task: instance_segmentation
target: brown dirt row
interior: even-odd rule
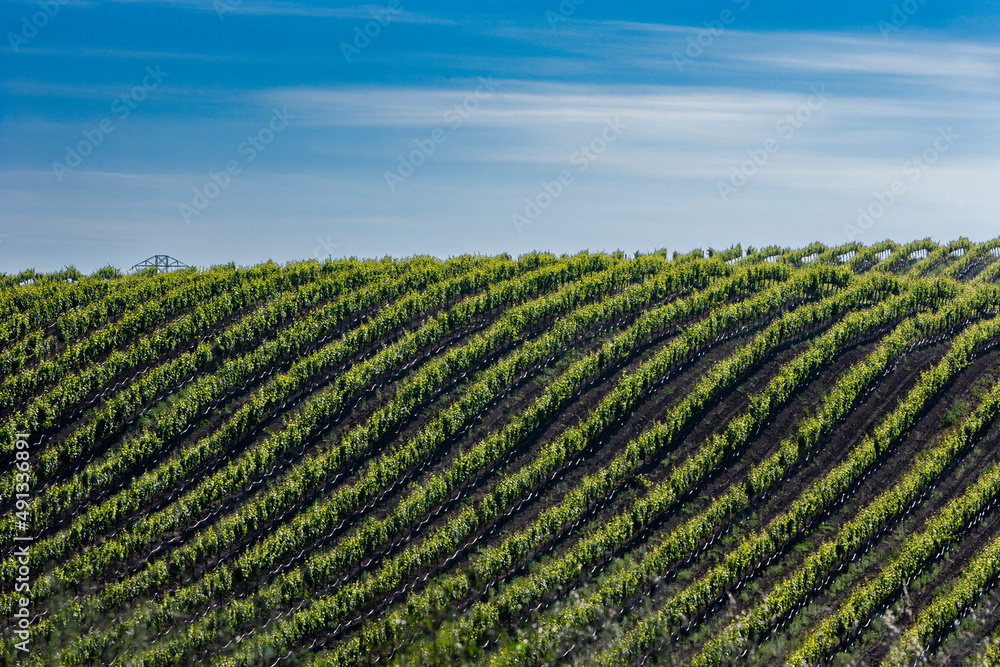
[[[951,633],[947,635],[933,651],[929,661],[930,665],[966,664],[969,659],[980,652],[985,641],[992,637],[1000,628],[1000,587],[994,583],[990,588],[984,591],[979,601],[970,608],[968,614]],[[997,535],[995,529],[993,536]]]
[[[39,442],[48,443],[64,439],[82,423],[89,421],[94,410],[100,406],[104,398],[117,388],[130,383],[150,370],[168,363],[194,348],[197,343],[193,338],[189,343],[180,346],[134,368],[119,374],[112,378],[100,389],[93,392],[56,420],[56,424],[45,432],[33,435]],[[103,439],[84,462],[70,462],[57,472],[57,479],[63,479],[83,465],[111,449],[115,442],[138,432],[138,427],[135,423],[146,411],[155,406],[169,394],[177,391],[180,385],[167,388],[165,395],[146,402],[133,416],[131,422],[110,436]],[[180,384],[189,382],[214,371],[219,362],[252,349],[275,334],[280,327],[267,330],[250,343],[245,344],[193,376],[182,378]],[[373,314],[378,312],[379,305],[360,312],[354,317],[331,328],[327,335],[336,336],[368,319]],[[245,308],[213,326],[210,331],[200,336],[198,340],[203,341],[214,336],[233,323],[260,307],[264,302],[256,306]],[[294,357],[287,356],[269,368],[286,367]],[[420,318],[411,318],[404,328],[416,327]],[[307,346],[305,353],[311,352],[317,345]],[[394,331],[389,335],[394,336],[399,332]],[[377,343],[385,342],[385,338]]]
[[[449,346],[460,343],[489,324],[488,318],[484,317],[445,340],[420,352],[413,365],[397,370],[399,375],[380,378],[366,388],[344,408],[341,415],[332,422],[338,425],[333,434],[314,437],[305,446],[283,458],[269,478],[278,476],[281,471],[312,448],[325,448],[351,424],[358,423],[387,402],[393,393],[393,384],[418,371],[421,366]],[[197,473],[185,478],[183,487],[165,491],[147,505],[150,511],[158,511],[171,502],[184,488],[192,486],[226,461],[234,459],[257,442],[271,435],[312,395],[330,385],[342,371],[336,369],[327,373],[297,393],[286,403],[272,411],[263,421],[257,423],[248,437],[244,437],[222,457],[201,467]],[[207,524],[213,523],[216,517],[233,508],[268,483],[268,479],[262,479],[247,488],[236,490],[204,512],[199,518],[209,517]],[[431,398],[412,412],[404,426],[408,429],[417,428],[432,417],[426,407],[435,399]],[[108,577],[117,577],[140,566],[146,560],[148,552],[144,551],[123,564],[116,573],[108,573]],[[186,529],[178,534],[166,535],[161,543],[182,544],[193,531]],[[372,453],[391,440],[395,434],[389,434],[368,453],[348,465],[355,469]],[[369,356],[383,344],[374,343],[358,354],[358,359]],[[186,438],[188,442],[211,431],[206,424]],[[443,388],[447,392],[453,390],[462,380],[454,378]],[[350,368],[350,363],[341,364],[341,369]],[[118,528],[122,529],[128,524],[123,522]],[[239,404],[249,396],[245,393]]]
[[[960,280],[967,283],[972,281],[984,270],[998,259],[989,252],[974,262],[972,265],[967,267],[956,275],[955,277]]]
[[[735,351],[752,332],[745,332],[742,338],[728,341],[711,349],[704,359],[699,359],[692,370],[685,371],[680,380],[674,379],[645,401],[617,431],[609,436],[607,444],[589,457],[557,483],[526,511],[519,512],[508,524],[508,530],[513,530],[528,523],[541,511],[558,500],[567,488],[581,476],[595,471],[607,463],[620,446],[643,430],[650,420],[659,416],[700,378],[699,368],[705,369]],[[747,398],[741,392],[732,392],[717,400],[723,407],[715,406],[710,415],[733,414],[745,405]],[[753,385],[766,382],[780,368],[769,360],[751,373],[748,380]],[[562,550],[575,541],[574,537],[556,545]],[[787,351],[779,352],[780,359],[790,358],[792,352]],[[700,420],[695,429],[705,428],[706,420]],[[492,544],[503,538],[501,534],[491,539]],[[537,504],[537,511],[532,511]]]
[[[702,488],[669,516],[665,517],[657,528],[654,524],[655,536],[623,556],[637,559],[646,548],[671,532],[693,516],[707,508],[715,497],[739,479],[744,479],[751,466],[766,457],[801,417],[804,406],[814,406],[834,378],[867,354],[870,346],[866,344],[841,354],[802,389],[752,441],[739,457],[725,466]],[[743,408],[752,390],[761,390],[773,374],[777,373],[781,365],[793,358],[807,347],[807,343],[800,343],[783,350],[740,387],[743,400],[730,407],[719,406],[714,411],[719,418],[708,418],[718,427],[706,429],[695,442],[702,442],[709,433],[721,430],[728,421],[740,412],[732,407]],[[710,550],[710,558],[693,568],[683,568],[676,582],[661,584],[665,588],[657,599],[666,600],[666,595],[679,590],[703,572],[722,552],[720,546]],[[647,479],[659,481],[667,475],[671,467],[665,465],[646,475]],[[582,590],[591,587],[604,577],[599,575],[591,581],[584,577]],[[723,539],[727,543],[735,543],[735,536],[728,535]],[[601,525],[603,515],[590,522],[594,526]],[[651,602],[646,600],[639,603],[639,611]],[[683,460],[686,452],[678,451],[677,460]],[[743,521],[738,517],[733,523]]]
[[[599,401],[604,391],[610,390],[614,383],[614,376],[597,386],[601,387],[601,393],[592,395],[592,391],[584,393],[572,406],[573,412],[583,414]],[[628,372],[628,368],[633,367],[643,359],[656,352],[648,346],[642,354],[634,356],[629,366],[615,370],[615,376]],[[574,416],[563,414],[547,430],[564,428],[577,420]],[[513,520],[522,524],[531,519],[518,513],[514,515]],[[546,440],[544,433],[540,438],[534,439],[535,447]],[[502,526],[506,530],[514,530],[518,524],[509,524]],[[471,495],[462,502],[473,502],[478,495]],[[530,458],[530,450],[527,456],[521,457],[521,461]],[[654,341],[659,345],[663,345],[663,340]],[[424,531],[432,530],[433,524]],[[504,472],[509,472],[512,468],[507,468]],[[492,539],[502,539],[499,535]],[[413,579],[420,577],[420,572]],[[445,519],[437,519],[438,523]]]
[[[53,352],[57,356],[65,352],[70,346],[79,342],[101,330],[120,322],[128,312],[127,309],[93,325],[87,330],[67,340],[60,336],[56,328],[58,320],[70,313],[81,311],[91,307],[104,300],[104,295],[81,306],[72,308],[51,319],[42,322],[28,329],[22,337],[0,346],[0,352],[13,348],[27,336],[37,332],[42,334],[47,339],[52,339],[54,345]],[[15,372],[19,372],[36,367],[41,357],[36,357],[27,362]],[[134,292],[140,285],[133,285],[130,291]],[[189,312],[194,308],[187,308],[179,316]],[[9,375],[0,375],[0,381],[5,380]],[[191,280],[189,277],[184,284],[190,284]],[[175,284],[172,289],[176,289],[179,284]],[[175,317],[171,316],[168,322]]]
[[[426,408],[420,416],[415,422],[411,422],[407,427],[400,438],[405,438],[407,432],[420,427],[420,421],[425,421],[431,418],[436,411],[430,408]],[[542,331],[548,328],[548,323],[543,322],[538,327],[534,335],[538,335]],[[447,403],[454,399],[455,395],[451,395],[439,400],[442,404]],[[452,391],[456,387],[446,387],[446,391]],[[483,362],[484,365],[491,361],[492,357]],[[491,355],[494,357],[498,355]]]
[[[575,342],[544,363],[535,365],[525,373],[524,377],[499,395],[493,405],[480,415],[464,433],[444,446],[421,466],[421,470],[429,468],[431,473],[438,471],[450,462],[461,446],[466,446],[500,428],[507,418],[533,401],[544,385],[544,378],[554,374],[553,364],[564,368],[576,357],[596,350],[608,336],[597,333],[605,327],[601,326],[585,333]],[[386,446],[406,442],[446,407],[455,401],[477,372],[484,369],[501,356],[513,350],[515,346],[508,346],[489,356],[468,372],[468,379],[446,386],[439,394],[435,403],[425,405],[417,416],[413,417],[398,434],[390,435],[380,444]],[[357,518],[370,516],[383,517],[391,510],[397,498],[404,492],[406,485],[397,482],[392,489],[377,501],[375,507],[349,517],[347,530]],[[548,330],[558,316],[552,316],[535,327],[526,338],[532,340]],[[363,466],[352,466],[353,471],[338,481],[343,484],[354,483],[363,472]],[[336,487],[328,485],[300,505],[305,508],[309,500],[321,498]],[[633,322],[637,312],[617,320],[621,327]],[[671,299],[672,295],[651,303],[650,308]],[[376,455],[382,448],[375,446],[371,454]],[[419,481],[421,475],[430,473],[419,473],[413,477]],[[323,539],[324,543],[336,536],[331,535]],[[314,546],[307,546],[305,551],[309,552]],[[517,404],[512,410],[511,403]]]
[[[661,583],[650,602],[639,601],[638,613],[649,604],[654,608],[704,574],[745,534],[764,525],[801,493],[817,474],[824,473],[849,451],[851,441],[876,423],[885,402],[874,391],[848,418],[821,449],[812,462],[792,476],[762,507],[732,523],[739,525],[739,532],[731,530],[723,536],[719,545],[707,550],[706,555],[690,567],[681,569],[674,581]],[[672,647],[671,655],[685,655],[691,652],[704,637],[710,635],[713,627],[728,622],[738,610],[753,604],[755,590],[768,591],[767,580],[777,577],[780,573],[776,566],[757,576],[760,580],[743,587],[740,600],[729,600],[733,611],[723,610],[717,619],[704,622],[686,641]],[[874,345],[868,344],[839,357],[838,362],[826,369],[817,381],[812,382],[800,399],[815,406],[817,400],[837,375],[867,354]],[[768,446],[758,449],[757,460],[761,459],[788,434],[803,406],[794,402],[756,440]],[[896,397],[915,382],[919,374],[918,368],[902,364],[879,387],[892,387],[892,398]],[[667,524],[667,530],[707,506],[716,493],[724,488],[720,486],[699,497],[700,505],[684,508],[672,522]],[[929,363],[937,353],[926,350],[924,363]]]
[[[199,421],[200,426],[192,434],[189,430],[181,437],[173,439],[171,446],[183,441],[193,441],[211,431],[230,413],[239,407],[264,380],[259,379],[254,382],[247,383],[228,393],[215,405],[210,408],[208,418]],[[360,351],[350,357],[335,370],[311,384],[307,390],[299,393],[302,397],[324,385],[338,373],[370,355],[406,331],[417,328],[423,320],[424,314],[412,318],[399,329],[366,346]],[[311,353],[326,341],[361,323],[379,310],[382,304],[370,308],[331,329],[324,339],[307,346],[298,355]],[[493,318],[493,313],[485,313],[469,326],[444,343],[451,344],[480,329]],[[119,430],[114,436],[105,439],[104,451],[113,446],[118,440],[134,436],[139,432],[139,425],[131,425]],[[285,356],[263,372],[270,373],[287,369],[296,356]],[[164,397],[157,397],[137,411],[130,423],[135,422],[147,409],[164,405]],[[256,343],[242,346],[227,357],[250,350],[258,343],[274,335],[273,329],[259,337]],[[457,297],[440,307],[433,310],[432,315],[457,303],[461,298]],[[57,479],[61,479],[76,470],[71,464]],[[214,371],[215,365],[200,372],[198,378]],[[71,429],[63,429],[64,436]],[[137,468],[133,473],[141,472],[142,468]],[[397,371],[410,370],[408,366]]]
[[[269,376],[241,386],[223,398],[218,405],[209,409],[209,415],[197,421],[192,429],[168,442],[166,447],[157,454],[133,466],[120,480],[118,484],[86,501],[92,503],[121,488],[125,483],[160,464],[174,452],[180,451],[213,432],[234,412],[253,396],[254,390],[269,380]],[[371,354],[377,343],[359,352],[336,368],[320,376],[292,396],[286,405],[277,407],[255,426],[251,433],[238,441],[224,457],[208,462],[192,475],[184,479],[186,485],[197,482],[227,458],[233,458],[257,441],[268,436],[279,423],[311,394],[326,387],[345,369],[358,360]],[[45,534],[49,534],[63,526],[84,503],[78,503],[46,525]],[[145,506],[151,509],[163,506],[164,500],[175,494],[176,488],[166,491]],[[270,366],[268,373],[279,373],[291,364],[286,358]],[[377,390],[373,385],[363,390],[360,396],[369,398],[368,405],[375,405],[371,398]],[[118,440],[108,439],[103,450],[109,454]],[[66,467],[64,474],[54,477],[58,481],[68,477],[71,470]],[[137,427],[130,430],[131,436],[138,435]],[[469,332],[462,332],[454,338],[465,337]],[[96,451],[89,459],[96,457],[101,453]],[[346,408],[345,414],[354,414]]]
[[[980,359],[956,380],[939,401],[918,422],[907,437],[860,487],[850,499],[824,520],[816,532],[799,540],[779,563],[768,570],[757,595],[751,595],[742,608],[749,608],[779,580],[797,568],[805,557],[820,542],[835,535],[834,527],[852,518],[862,506],[873,500],[907,472],[916,453],[930,446],[931,440],[925,433],[940,431],[942,418],[952,410],[952,397],[965,397],[972,401],[972,392],[981,373],[995,367],[996,355]],[[859,562],[867,564],[869,569],[879,567],[898,544],[892,536],[898,536],[901,541],[928,517],[940,510],[945,501],[964,489],[962,472],[977,458],[981,450],[975,447],[958,469],[939,482],[935,490],[928,494],[929,498],[895,527],[888,537],[884,536],[870,551],[862,555]],[[852,587],[850,574],[845,573],[833,579],[828,590],[819,594],[792,622],[784,632],[773,634],[754,662],[776,659],[780,652],[776,647],[788,645],[792,637],[801,637],[811,621],[839,606]],[[853,572],[859,572],[856,562],[847,569]]]

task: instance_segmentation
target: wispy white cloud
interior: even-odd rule
[[[31,46],[20,50],[36,56],[47,56],[71,58],[102,59],[129,59],[147,61],[175,60],[190,61],[245,63],[258,63],[262,61],[268,61],[270,57],[249,53],[208,53],[197,51],[154,51],[139,49],[92,48],[76,46],[70,47],[39,47]],[[13,49],[9,46],[0,47],[0,52],[13,53]]]
[[[767,52],[749,52],[735,57],[769,69],[801,72],[834,73],[905,79],[940,86],[965,87],[972,91],[995,90],[1000,82],[1000,46],[939,39],[895,39],[888,41],[874,38],[868,39],[845,35],[789,33],[773,35],[775,43]],[[743,40],[760,39],[752,35],[740,35]]]
[[[322,7],[313,3],[266,0],[217,0],[217,2],[206,2],[202,0],[110,0],[118,4],[133,4],[158,5],[189,10],[215,13],[224,16],[239,14],[258,16],[296,16],[316,18],[328,18],[344,20],[370,20],[377,16],[384,16],[388,3],[368,3],[346,7]],[[404,23],[454,25],[453,20],[400,8],[392,13],[392,21]]]
[[[815,73],[845,74],[857,77],[855,84],[878,80],[919,82],[941,88],[996,92],[1000,86],[1000,47],[987,42],[958,41],[943,35],[914,30],[893,34],[892,39],[884,39],[874,27],[871,34],[806,31],[752,31],[741,29],[738,12],[734,22],[719,33],[708,36],[708,42],[682,70],[678,69],[676,56],[684,57],[689,38],[706,32],[703,28],[668,24],[570,19],[555,30],[540,17],[536,25],[526,25],[509,21],[479,22],[468,27],[472,30],[526,43],[570,56],[595,59],[591,63],[602,64],[611,60],[618,67],[632,67],[642,71],[657,71],[670,76],[713,76],[737,73],[757,81],[770,75]]]
[[[634,118],[662,123],[666,132],[681,132],[693,123],[716,123],[740,133],[759,119],[786,112],[811,93],[810,85],[795,91],[699,86],[612,86],[546,83],[498,80],[494,99],[478,101],[468,123],[501,127],[519,126],[544,128],[594,122],[611,113],[628,113]],[[273,89],[256,94],[261,105],[288,103],[303,112],[303,124],[320,126],[421,127],[443,123],[444,115],[475,92],[481,83],[475,78],[460,86],[445,88],[372,86],[348,86],[332,88],[305,87]],[[984,107],[957,106],[954,101],[929,98],[915,100],[844,94],[831,85],[826,92],[840,100],[837,113],[845,118],[926,119],[991,118],[1000,108],[1000,101],[983,101]]]

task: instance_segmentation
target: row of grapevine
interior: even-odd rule
[[[1000,384],[983,400],[970,417],[938,446],[920,453],[909,472],[889,490],[858,512],[855,518],[841,526],[836,537],[823,543],[806,560],[803,566],[780,583],[742,619],[711,640],[695,663],[699,665],[718,664],[728,656],[741,650],[750,637],[762,635],[774,620],[788,614],[837,562],[854,553],[900,514],[912,508],[919,497],[972,443],[995,418],[1000,407]],[[857,480],[890,443],[886,441],[880,445],[862,446],[816,487],[827,486],[835,491],[846,487],[850,480]],[[977,344],[995,337],[1000,330],[1000,324],[991,321],[972,329],[956,340],[956,345]],[[897,410],[897,414],[909,409],[918,410],[911,399],[918,391],[933,392],[938,384],[923,380]],[[889,429],[884,426],[877,430],[873,441],[890,435]],[[930,379],[932,371],[923,377]]]
[[[4,290],[0,295],[0,317],[4,320],[0,326],[0,345],[5,345],[18,340],[37,327],[75,309],[85,306],[115,292],[131,289],[133,285],[149,280],[150,276],[135,276],[119,281],[108,281],[97,279],[89,279],[70,284],[52,282],[14,290]],[[169,284],[194,278],[194,272],[189,271],[154,279]]]
[[[99,363],[93,364],[76,373],[68,372],[106,350],[104,343],[95,343],[93,350],[85,340],[79,348],[28,373],[17,375],[12,385],[0,391],[9,406],[26,386],[57,381],[47,391],[7,418],[3,428],[0,450],[12,452],[14,432],[43,433],[54,425],[70,408],[101,389],[112,379],[158,357],[187,345],[194,337],[202,335],[227,316],[274,293],[277,280],[265,276],[241,284],[239,290],[222,291],[223,284],[192,285],[178,301],[187,306],[198,304],[194,310],[150,334],[144,335],[124,349],[114,351]],[[99,338],[106,342],[117,341],[122,332],[102,330],[87,340]],[[220,290],[218,294],[204,303],[205,290]],[[145,311],[143,315],[156,319],[164,310],[157,308],[152,313]],[[86,348],[90,351],[85,354],[79,351]],[[141,316],[138,322],[146,322]],[[121,340],[132,340],[130,336]]]
[[[139,337],[157,337],[166,335],[166,341],[184,342],[189,338],[178,338],[178,331],[190,336],[197,335],[198,329],[188,330],[187,322],[196,322],[206,329],[218,319],[274,294],[284,282],[282,273],[274,265],[241,277],[204,275],[175,287],[161,297],[130,308],[124,317],[69,346],[54,359],[44,359],[38,364],[0,382],[0,409],[16,406],[32,396],[34,392],[56,381],[63,383],[69,373],[76,371],[108,352]],[[133,358],[133,366],[149,358],[129,352],[139,348],[136,342],[118,353]],[[170,317],[198,306],[196,310],[175,321],[170,321]],[[169,344],[152,348],[155,354],[170,349]],[[38,428],[31,424],[24,424],[29,428]],[[130,367],[122,366],[119,372]]]
[[[798,387],[832,359],[845,345],[911,313],[921,303],[911,294],[905,294],[850,316],[811,343],[808,349],[786,364],[765,390],[752,398],[746,412],[731,421],[723,432],[712,437],[662,484],[652,489],[628,510],[576,545],[560,562],[551,564],[516,588],[529,589],[539,587],[532,580],[555,580],[540,589],[547,590],[558,581],[557,571],[564,571],[563,577],[572,576],[602,554],[626,540],[648,522],[648,518],[663,513],[688,488],[696,485],[725,457],[743,446]],[[721,498],[705,515],[693,519],[680,530],[674,539],[666,540],[647,560],[616,572],[606,585],[550,623],[540,626],[527,643],[519,642],[492,660],[498,664],[537,659],[593,620],[601,610],[620,603],[634,592],[634,587],[693,549],[729,515],[746,507],[749,502],[748,490],[739,484]],[[538,591],[527,597],[521,589],[506,594],[524,601],[537,599]],[[503,610],[508,616],[517,613],[516,607]],[[827,431],[835,420],[828,419],[823,423]],[[497,606],[499,599],[495,597],[489,604]]]
[[[121,282],[101,298],[84,307],[79,307],[64,313],[43,328],[35,329],[0,353],[0,377],[7,376],[23,368],[34,359],[55,353],[58,343],[71,341],[101,326],[106,326],[109,320],[128,312],[137,303],[161,297],[175,287],[178,282],[190,279],[191,273],[178,273],[152,277],[144,277]]]
[[[776,304],[803,288],[790,283],[776,287],[742,304],[733,305],[688,329],[677,339],[623,380],[590,413],[585,421],[563,433],[557,440],[542,448],[533,461],[525,462],[518,472],[497,482],[474,507],[466,510],[415,545],[411,545],[376,571],[340,588],[333,596],[317,601],[302,611],[280,622],[266,635],[255,635],[233,664],[242,664],[255,645],[276,641],[278,650],[293,634],[306,633],[346,617],[358,605],[376,593],[392,591],[408,573],[459,547],[469,535],[488,526],[516,502],[521,502],[544,482],[556,475],[561,468],[616,422],[643,393],[691,350],[725,332],[729,327],[742,324],[750,316],[759,316],[772,310]],[[685,409],[674,408],[671,423],[678,433],[701,411],[702,406],[722,389],[733,384],[744,371],[801,328],[807,328],[828,318],[840,304],[835,296],[814,307],[805,306],[793,312],[768,329],[760,343],[723,368],[716,367],[684,401]],[[828,280],[842,281],[842,273],[822,268],[803,272],[802,281],[815,290]],[[308,559],[304,568],[328,572],[320,555]],[[531,539],[542,539],[545,535],[529,535],[511,546],[527,548]],[[509,550],[496,555],[502,558],[517,557]]]
[[[573,313],[552,327],[547,334],[510,357],[500,361],[475,385],[467,390],[460,401],[428,426],[400,451],[406,458],[389,457],[375,463],[365,476],[352,486],[344,487],[324,501],[280,528],[235,562],[232,575],[228,570],[212,574],[214,580],[243,579],[298,549],[306,538],[329,529],[349,509],[358,505],[379,489],[384,480],[397,478],[399,471],[412,465],[463,423],[460,411],[473,413],[528,363],[535,363],[564,347],[581,331],[640,307],[654,294],[663,290],[662,279],[642,284],[610,300]],[[741,274],[716,288],[711,288],[687,300],[645,314],[628,330],[631,345],[623,345],[619,337],[614,344],[576,363],[560,378],[555,381],[536,404],[498,434],[461,455],[441,474],[420,484],[388,519],[377,522],[367,522],[352,539],[340,545],[327,556],[324,572],[339,570],[358,560],[388,534],[413,522],[475,472],[496,461],[579,390],[587,378],[630,353],[639,342],[661,330],[744,291],[757,289],[766,282],[788,277],[789,271],[779,267],[762,267]],[[209,589],[216,595],[219,590],[213,582],[201,582],[195,592],[181,593],[159,612],[164,619],[184,609],[182,603],[185,598],[201,599]],[[489,378],[494,373],[508,376],[498,381]],[[233,528],[243,525],[244,519],[233,522]],[[260,499],[263,507],[276,505]],[[369,490],[359,494],[366,484]],[[202,625],[214,622],[209,618]]]
[[[971,658],[966,664],[970,667],[993,667],[1000,663],[1000,632],[988,638],[988,640],[978,653]]]
[[[930,649],[930,643],[942,633],[956,625],[963,615],[996,580],[1000,572],[1000,537],[996,537],[973,558],[963,574],[954,581],[946,592],[938,596],[920,613],[915,622],[894,644],[889,655],[883,662],[884,667],[909,666]]]
[[[172,567],[187,569],[226,545],[233,544],[294,501],[339,465],[336,460],[347,460],[357,451],[367,447],[398,420],[400,415],[408,414],[422,394],[427,394],[457,372],[463,372],[489,351],[517,337],[528,327],[544,318],[632,282],[639,281],[652,274],[642,285],[645,289],[640,300],[635,300],[632,307],[640,307],[652,294],[703,283],[711,273],[674,270],[661,277],[665,263],[650,260],[619,265],[580,281],[572,283],[552,295],[540,298],[509,311],[485,332],[464,345],[450,351],[412,377],[389,403],[378,410],[367,422],[344,436],[342,446],[304,459],[268,490],[206,530],[193,537],[190,542],[170,555]],[[139,592],[130,579],[106,589],[102,598],[116,599],[115,605],[122,603],[121,591]],[[486,372],[497,373],[494,369],[506,371],[510,379],[538,360],[524,354],[517,354],[528,361],[504,369],[496,365]],[[507,382],[495,383],[484,379],[480,384],[489,387],[487,394],[492,400]],[[461,428],[461,419],[444,420],[450,428]],[[375,465],[375,479],[392,479]],[[467,391],[461,401],[475,395],[475,391]],[[212,577],[228,576],[227,570]]]
[[[287,400],[290,393],[317,372],[344,358],[346,353],[380,337],[414,315],[455,295],[485,287],[505,278],[511,286],[519,279],[509,277],[520,270],[515,264],[492,264],[469,275],[460,276],[446,283],[444,288],[407,299],[384,311],[370,324],[296,362],[289,371],[276,376],[239,409],[221,428],[196,444],[203,450],[223,450],[273,409]],[[276,437],[255,445],[242,456],[183,496],[181,500],[153,517],[144,515],[128,532],[73,560],[39,581],[31,592],[42,595],[57,580],[63,584],[91,576],[167,530],[165,521],[181,521],[184,514],[226,495],[229,489],[241,485],[229,479],[255,476],[256,471],[268,469],[279,451],[296,446],[308,435],[293,421]],[[135,511],[143,500],[183,479],[196,461],[193,456],[179,456],[137,480],[127,489],[78,518],[70,529],[33,545],[32,556],[41,562],[56,557],[86,540],[100,527],[110,525]],[[300,424],[316,423],[323,411],[338,410],[348,396],[385,370],[397,359],[404,359],[440,339],[451,329],[463,325],[476,314],[460,304],[451,310],[462,314],[452,322],[448,312],[435,317],[415,332],[406,335],[365,362],[354,366],[318,397],[311,399],[297,418]],[[518,298],[537,289],[562,269],[556,265],[529,272],[512,292],[501,295],[507,298]],[[483,297],[471,297],[483,310],[493,305],[487,292]],[[7,560],[4,571],[12,573],[17,570],[13,560]],[[185,507],[182,503],[189,497],[199,499]]]
[[[983,640],[992,627],[962,624],[961,636],[942,640],[1000,578],[995,513],[1000,494],[963,495],[969,459],[995,461],[992,425],[999,410],[1000,238],[977,245],[966,240],[746,248],[678,253],[549,255],[325,262],[123,276],[109,267],[92,276],[52,275],[0,290],[0,449],[14,448],[14,432],[29,432],[27,477],[0,465],[0,572],[5,651],[29,628],[32,665],[224,666],[400,664],[619,664],[664,660],[702,665],[776,659],[813,663],[850,646],[855,658],[903,665],[954,649],[969,652],[969,629]],[[903,585],[920,576],[914,620],[899,638],[866,630],[898,595]],[[913,511],[941,530],[907,543]],[[940,569],[933,564],[960,541],[963,556]],[[869,574],[852,583],[859,560]],[[30,586],[14,585],[30,570]],[[976,659],[989,660],[990,641]]]
[[[151,371],[104,402],[92,419],[62,440],[49,444],[39,458],[37,472],[31,482],[35,485],[67,462],[76,460],[98,442],[137,417],[136,410],[218,359],[223,350],[233,350],[287,322],[293,322],[269,340],[241,355],[227,359],[211,374],[193,381],[179,393],[179,398],[168,411],[158,416],[154,425],[63,482],[46,485],[44,495],[30,505],[35,522],[49,522],[52,516],[87,497],[94,489],[110,485],[126,470],[136,462],[162,450],[166,442],[190,429],[195,419],[203,417],[240,383],[268,371],[280,360],[303,350],[341,323],[358,317],[372,307],[392,297],[430,286],[442,279],[465,273],[458,267],[434,265],[406,272],[397,280],[389,280],[381,266],[305,285],[299,290],[279,297],[196,348]],[[301,317],[318,301],[333,297],[352,284],[357,284],[359,288]],[[0,527],[0,534],[10,537],[14,518],[11,513]],[[401,262],[399,268],[411,268]]]
[[[970,248],[965,254],[952,264],[950,274],[957,279],[965,279],[971,272],[984,265],[994,262],[997,258],[996,252],[1000,245],[1000,240],[993,240]]]
[[[405,619],[397,616],[391,620],[384,622],[384,628],[371,628],[370,631],[377,633],[384,632],[391,636],[398,632],[400,627],[405,627],[406,624]],[[435,597],[439,600],[448,598],[448,596],[439,594],[441,590],[462,591],[466,589],[467,585],[463,582],[459,584],[453,581],[440,587],[434,594],[423,597],[426,599]],[[344,651],[339,652],[341,656],[346,655],[358,655],[357,651],[361,650],[361,654],[372,648],[370,646],[366,648],[357,643],[353,643],[349,647],[345,647]],[[422,613],[426,613],[427,609],[426,605],[417,605],[416,608],[420,609]],[[344,660],[349,663],[352,658],[349,657]],[[380,620],[377,624],[381,627],[383,624]]]
[[[702,447],[674,469],[668,478],[622,513],[605,522],[601,527],[581,540],[558,559],[549,563],[539,572],[479,605],[453,630],[442,630],[438,645],[465,645],[476,640],[487,630],[486,619],[515,617],[550,590],[568,583],[598,560],[620,547],[652,520],[674,505],[679,498],[702,483],[722,462],[740,451],[764,425],[810,377],[831,361],[839,347],[871,328],[876,329],[897,318],[914,304],[902,299],[878,307],[878,317],[866,311],[847,317],[830,331],[812,341],[808,349],[781,369],[764,390],[751,397],[745,411],[733,419],[722,432],[711,437]],[[585,480],[580,489],[581,497],[603,497],[629,477],[650,446],[644,440],[657,441],[662,435],[655,426],[638,441],[634,441],[600,473]],[[853,290],[848,290],[838,298],[860,304],[869,303],[873,295],[864,289],[887,282],[878,277],[872,280],[864,280]],[[532,651],[540,649],[546,642],[532,641],[520,645]],[[567,630],[570,626],[560,624],[560,629]]]
[[[902,437],[930,399],[971,361],[971,356],[978,345],[996,335],[1000,327],[1000,321],[989,321],[962,334],[954,341],[947,356],[930,371],[925,372],[904,400],[878,425],[873,436],[866,436],[845,461],[827,475],[818,480],[796,500],[788,510],[771,521],[767,528],[745,538],[717,565],[696,582],[671,598],[660,609],[646,617],[599,656],[596,662],[602,665],[621,664],[635,656],[657,638],[667,636],[669,628],[678,626],[683,620],[696,617],[702,608],[728,589],[754,572],[769,555],[808,526],[810,518],[838,499],[892,446]]]
[[[537,285],[533,285],[528,281],[522,281],[521,289],[522,287],[526,290],[531,291],[535,289],[537,289]],[[441,322],[436,322],[436,327],[432,327],[432,329],[440,328],[440,326]],[[359,367],[356,366],[352,371],[353,372],[359,368]],[[511,298],[509,294],[506,294],[507,298]],[[495,294],[494,299],[499,298]],[[275,443],[270,443],[273,448],[274,444]],[[479,305],[483,306],[486,304],[481,304]],[[537,276],[536,278],[536,283],[537,281]],[[638,272],[641,273],[641,270]],[[142,520],[145,521],[145,520],[146,519]],[[502,295],[502,290],[501,293]],[[273,473],[273,468],[272,471]]]
[[[791,665],[812,665],[836,648],[845,634],[858,627],[866,619],[881,608],[909,581],[918,574],[934,556],[961,538],[972,522],[996,505],[997,496],[1000,492],[1000,467],[994,466],[982,474],[964,494],[951,502],[937,515],[931,518],[920,533],[910,536],[901,550],[874,578],[852,591],[847,601],[832,615],[824,619],[816,629],[810,633],[802,647],[788,657]]]

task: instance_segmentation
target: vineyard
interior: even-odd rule
[[[160,666],[543,665],[998,664],[1000,657],[1000,354],[1000,239],[979,244],[956,242],[713,250],[686,254],[599,254],[349,260],[122,274],[113,269],[0,276],[0,598],[4,619],[2,664]]]

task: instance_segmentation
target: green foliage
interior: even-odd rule
[[[7,617],[6,654],[14,650],[13,615],[25,598],[33,611],[31,665],[121,664],[250,667],[289,657],[308,665],[405,664],[533,665],[543,663],[629,664],[680,637],[695,665],[722,664],[753,648],[756,663],[812,664],[833,656],[846,640],[865,647],[892,640],[886,664],[909,664],[934,647],[1000,577],[1000,538],[989,534],[958,569],[935,560],[992,515],[1000,493],[1000,468],[981,468],[988,455],[966,457],[1000,415],[999,368],[956,383],[1000,338],[1000,269],[990,253],[1000,242],[938,244],[925,239],[907,244],[745,248],[596,254],[349,259],[124,275],[109,265],[85,277],[73,268],[0,277],[0,446],[13,464],[0,473],[0,541],[0,607]],[[921,584],[928,600],[907,617],[873,621],[886,605]],[[915,368],[930,345],[941,352],[899,393],[884,378]],[[27,554],[14,552],[28,518],[35,537]],[[885,558],[877,543],[891,529],[896,550]],[[31,589],[14,592],[22,566],[31,570]],[[989,640],[979,658],[994,660],[1000,641]],[[920,506],[930,508],[920,522],[901,520]]]
[[[949,427],[959,421],[962,417],[968,413],[969,405],[965,399],[957,398],[952,404],[941,416],[941,426],[945,428]]]
[[[113,266],[108,265],[97,270],[91,274],[91,278],[106,280],[112,280],[120,278],[124,275],[120,270]]]

